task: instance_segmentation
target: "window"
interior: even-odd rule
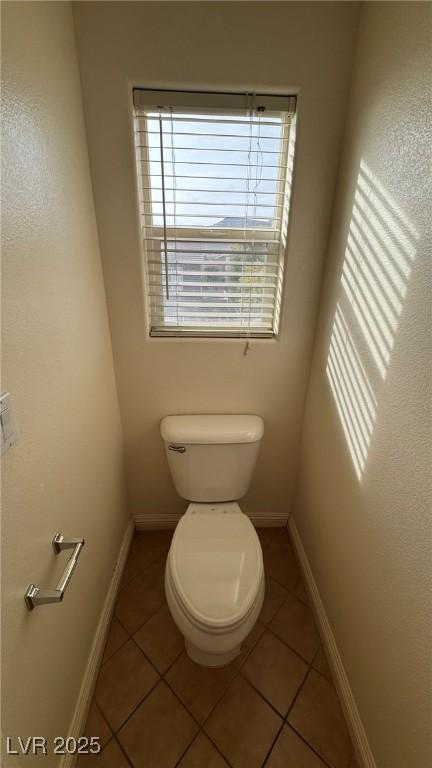
[[[295,97],[157,91],[134,89],[135,129],[139,199],[146,264],[146,284],[150,334],[154,336],[247,336],[272,337],[278,333],[286,243],[294,145]]]

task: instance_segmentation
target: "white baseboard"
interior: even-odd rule
[[[77,738],[82,735],[82,731],[85,725],[101,660],[118,590],[129,550],[135,527],[133,519],[131,519],[128,524],[123,537],[113,575],[109,586],[96,631],[80,691],[75,711],[72,720],[68,735]],[[72,768],[76,760],[76,755],[67,754],[62,757],[59,768]]]
[[[135,528],[142,531],[147,530],[170,529],[174,529],[179,521],[181,514],[171,513],[141,513],[134,515]]]
[[[136,530],[172,529],[176,527],[181,515],[170,513],[158,513],[154,514],[144,513],[134,515],[135,524]],[[288,520],[287,514],[249,514],[251,520],[256,527],[286,527]]]
[[[288,526],[303,575],[307,585],[322,639],[327,654],[346,719],[361,768],[377,768],[367,737],[337,646],[316,582],[294,519],[290,516]]]

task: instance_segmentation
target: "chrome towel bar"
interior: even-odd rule
[[[55,589],[52,590],[42,589],[33,584],[29,585],[24,596],[25,602],[29,611],[42,604],[62,602],[65,591],[69,583],[76,566],[80,554],[85,542],[84,539],[72,538],[67,539],[61,534],[57,532],[52,541],[53,548],[56,555],[62,551],[68,549],[73,549],[72,554],[67,563],[64,572]]]

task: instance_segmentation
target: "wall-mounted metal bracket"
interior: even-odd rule
[[[62,576],[55,589],[50,590],[46,589],[42,589],[33,584],[29,585],[24,596],[25,601],[29,612],[39,605],[60,602],[63,600],[64,594],[74,571],[80,554],[85,542],[84,539],[72,538],[67,539],[61,534],[57,532],[52,541],[53,548],[56,555],[66,549],[73,549],[72,554],[67,563]]]

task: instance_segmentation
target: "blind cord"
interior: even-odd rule
[[[178,284],[178,270],[177,247],[177,219],[176,196],[177,185],[176,168],[176,162],[174,140],[174,124],[173,109],[171,106],[170,111],[171,121],[170,119],[171,137],[172,165],[173,191],[173,207],[174,229],[174,233],[175,273],[176,295],[177,299],[176,304],[176,309],[177,325],[179,322],[179,306],[178,295],[179,291]]]
[[[162,194],[163,222],[164,255],[165,267],[165,277],[166,299],[169,300],[169,291],[168,268],[167,232],[166,221],[166,211],[165,188],[164,162],[163,141],[163,136],[162,115],[159,111],[159,126],[161,170]]]

